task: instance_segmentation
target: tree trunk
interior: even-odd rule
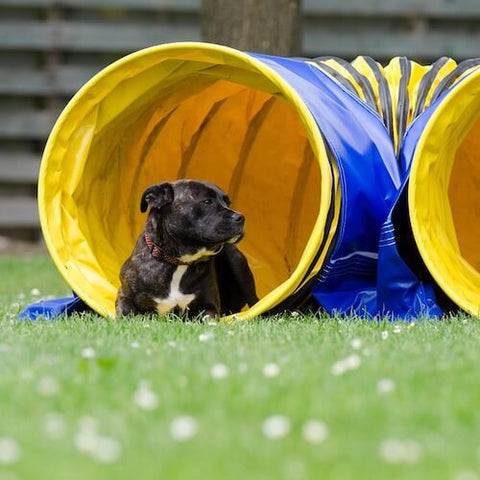
[[[230,46],[245,51],[259,52],[286,56],[300,55],[300,20],[301,0],[203,0],[203,40],[209,42]]]

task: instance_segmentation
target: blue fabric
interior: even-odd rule
[[[410,169],[417,144],[428,122],[445,95],[445,93],[420,115],[415,120],[410,126],[403,138],[399,160],[403,178],[402,187],[398,190],[396,200],[382,228],[379,246],[379,254],[377,288],[378,301],[377,309],[380,314],[388,314],[407,319],[411,319],[421,315],[431,317],[440,317],[444,312],[437,302],[433,280],[420,280],[412,271],[398,252],[398,238],[392,216],[396,209],[404,209],[399,213],[407,219],[409,215],[407,201],[400,202],[401,196],[407,194]],[[414,248],[412,237],[412,248]]]
[[[377,283],[378,249],[381,228],[393,205],[401,184],[401,170],[393,149],[393,145],[386,128],[377,113],[317,68],[303,61],[257,55],[253,55],[281,75],[299,94],[313,115],[324,139],[333,153],[340,175],[342,201],[337,235],[334,248],[313,287],[313,296],[330,313],[343,313],[375,316],[378,312],[376,293]]]
[[[77,296],[74,294],[70,297],[48,300],[35,303],[30,305],[21,313],[19,318],[22,320],[36,320],[40,318],[49,319],[53,319],[60,316],[82,311],[90,310],[88,306]]]
[[[437,303],[432,282],[423,282],[419,280],[399,255],[396,242],[394,226],[390,214],[383,226],[379,246],[379,255],[377,285],[377,314],[403,318],[408,320],[419,316],[438,317],[444,313]]]

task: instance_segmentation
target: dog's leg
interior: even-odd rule
[[[251,307],[259,301],[256,291],[254,278],[249,266],[246,258],[240,250],[234,245],[226,245],[226,256],[234,277],[237,281],[240,289],[249,307]]]
[[[218,319],[220,314],[218,307],[212,305],[210,306],[206,306],[203,312],[204,312],[204,317],[209,317],[213,320],[214,319]]]
[[[132,298],[124,294],[121,288],[120,288],[117,295],[116,304],[116,312],[117,316],[135,315],[140,313],[139,309],[136,306]]]
[[[218,306],[213,302],[203,302],[200,297],[199,301],[194,304],[186,310],[190,316],[207,316],[212,318],[218,318],[220,315],[220,310]]]
[[[219,287],[221,310],[222,314],[238,313],[246,303],[251,307],[259,300],[256,294],[254,278],[247,261],[244,255],[233,245],[225,245],[224,249],[215,258],[215,264]]]

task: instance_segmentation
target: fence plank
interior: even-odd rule
[[[201,0],[0,0],[0,7],[31,8],[47,8],[53,6],[57,8],[101,9],[110,8],[118,9],[141,10],[181,12],[192,11],[198,13],[201,7]]]
[[[361,0],[303,0],[303,10],[308,15],[320,15],[337,17],[342,16],[356,17],[360,16],[377,17],[393,16],[402,17],[417,17],[469,19],[473,17],[480,17],[480,2],[477,0],[431,0],[427,1],[423,0]]]
[[[0,22],[0,45],[2,49],[58,50],[123,53],[166,42],[177,41],[200,40],[200,31],[191,25],[143,25],[91,24],[76,22],[62,22],[55,25],[39,22]],[[407,55],[433,58],[448,55],[459,58],[474,57],[479,56],[478,36],[461,29],[446,28],[442,30],[402,30],[398,31],[363,28],[360,23],[354,28],[340,28],[336,22],[333,27],[327,22],[305,22],[304,31],[304,54],[308,55],[328,54],[350,56],[356,52],[374,56],[385,57],[396,55]]]
[[[0,95],[14,95],[23,96],[30,95],[35,96],[62,95],[69,96],[73,94],[100,70],[100,67],[69,65],[71,66],[65,66],[60,65],[55,71],[51,72],[43,70],[22,68],[18,69],[8,69],[0,67]]]
[[[0,228],[23,228],[36,229],[40,227],[37,209],[37,202],[35,198],[27,197],[0,197],[0,204],[3,208],[0,208]]]
[[[421,17],[440,18],[472,19],[472,17],[480,17],[480,2],[476,0],[437,0],[433,1],[417,0],[381,0],[341,0],[303,0],[303,11],[308,16],[365,16],[372,17],[387,16],[408,17],[417,16]],[[21,8],[47,8],[51,7],[60,8],[93,9],[97,10],[106,9],[115,9],[159,12],[166,11],[178,13],[194,13],[199,14],[201,9],[201,0],[54,0],[0,0],[0,7]]]
[[[178,24],[162,23],[155,24],[147,23],[99,23],[69,22],[63,21],[55,23],[51,23],[36,21],[0,21],[0,49],[9,50],[27,49],[33,51],[60,50],[98,52],[128,52],[154,45],[177,41],[200,41],[200,25],[185,23]]]
[[[370,17],[385,16],[411,17],[416,16],[435,18],[441,17],[470,19],[474,17],[480,17],[480,2],[476,0],[437,0],[433,1],[417,0],[384,0],[380,2],[376,0],[341,0],[303,0],[303,10],[306,15],[349,16],[366,16]],[[98,9],[107,9],[142,10],[155,12],[166,11],[183,13],[190,12],[199,13],[201,8],[201,0],[54,0],[0,0],[0,7],[31,8],[46,8],[54,6],[58,8]]]
[[[30,111],[10,112],[0,111],[0,139],[35,140],[44,140],[48,135],[57,117],[60,112],[40,111]]]
[[[36,155],[32,154],[15,152],[11,153],[6,153],[2,152],[0,155],[0,184],[27,184],[31,185],[36,184],[38,178],[38,174],[40,163],[40,155]]]
[[[316,24],[305,25],[303,50],[307,57],[322,55],[334,55],[349,58],[359,55],[369,55],[375,58],[390,58],[397,55],[404,55],[412,59],[425,59],[438,58],[442,56],[450,56],[458,60],[465,58],[472,58],[480,56],[480,49],[477,37],[463,30],[411,31],[371,30],[363,31],[359,28],[346,30],[334,29],[326,25],[320,29]]]

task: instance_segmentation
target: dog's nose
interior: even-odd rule
[[[243,223],[245,219],[243,215],[237,212],[232,212],[231,217],[232,221],[236,223]]]

